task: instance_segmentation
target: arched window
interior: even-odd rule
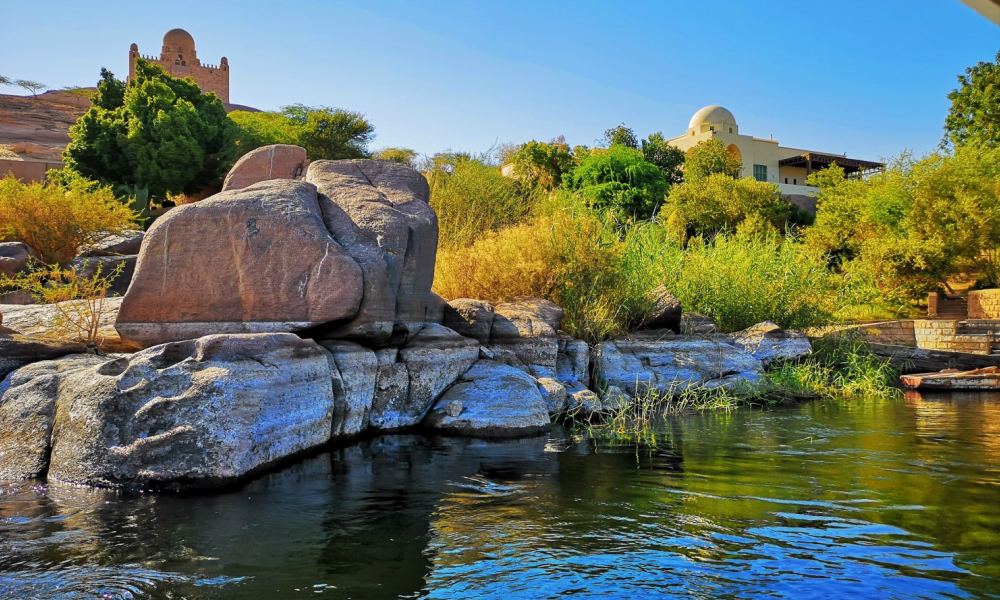
[[[729,132],[730,134],[733,133],[733,129],[731,128],[729,128]]]

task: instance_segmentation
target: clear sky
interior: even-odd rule
[[[406,146],[427,154],[446,149],[482,151],[501,141],[547,140],[562,133],[570,144],[593,144],[606,128],[624,122],[642,136],[661,130],[669,137],[683,133],[691,115],[703,105],[720,104],[734,112],[742,133],[774,138],[784,145],[874,159],[895,155],[905,147],[921,154],[937,146],[948,105],[946,95],[966,66],[994,58],[1000,47],[1000,29],[956,0],[838,0],[827,2],[725,0],[598,1],[363,1],[205,0],[181,2],[0,0],[0,75],[42,81],[52,88],[95,84],[101,66],[126,77],[128,46],[135,41],[143,54],[159,54],[163,33],[178,26],[192,33],[200,60],[215,64],[225,54],[231,65],[231,101],[264,109],[295,103],[341,107],[364,112],[377,128],[376,146]]]

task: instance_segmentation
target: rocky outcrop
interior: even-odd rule
[[[462,298],[449,301],[444,309],[443,324],[463,336],[478,340],[482,344],[489,344],[495,313],[493,306],[486,301]]]
[[[233,166],[227,175],[223,184],[223,191],[242,189],[263,181],[282,179],[289,180],[302,176],[308,162],[305,148],[293,145],[278,144],[261,147],[253,150],[242,156]]]
[[[133,230],[106,236],[100,240],[82,249],[77,257],[133,256],[139,254],[145,231]]]
[[[26,244],[19,242],[0,242],[0,276],[12,277],[23,270],[26,269],[30,261],[34,256],[33,250]]]
[[[335,403],[327,354],[316,344],[289,333],[244,335],[219,335],[156,346],[135,354],[65,373],[59,379],[51,441],[50,479],[94,485],[166,488],[208,487],[233,480],[330,440]]]
[[[537,382],[538,387],[550,416],[562,413],[566,408],[568,395],[566,387],[560,382],[550,378],[539,378]]]
[[[491,328],[489,344],[482,348],[482,357],[520,368],[535,377],[556,377],[559,348],[559,340],[557,334],[563,315],[563,310],[550,301],[534,298],[523,298],[498,304],[494,308],[495,313]]]
[[[420,422],[436,399],[478,359],[480,345],[475,340],[463,337],[442,325],[428,324],[417,335],[398,350],[395,362],[380,368],[375,403],[370,424],[374,429],[391,430],[413,426]]]
[[[687,312],[682,314],[680,326],[682,334],[687,335],[713,336],[720,332],[713,318],[709,316],[693,312]]]
[[[732,343],[749,353],[767,368],[773,364],[786,361],[797,361],[809,355],[812,351],[810,342],[804,333],[785,330],[773,322],[767,321],[730,335]]]
[[[315,187],[307,183],[279,180],[258,183],[247,188],[219,193],[207,200],[173,209],[156,221],[146,234],[132,281],[121,307],[116,326],[122,336],[146,345],[193,338],[209,334],[294,331],[352,318],[357,314],[362,294],[362,273],[358,265],[333,238],[324,226]]]
[[[652,291],[650,295],[651,305],[649,315],[642,323],[642,328],[649,329],[669,329],[677,334],[681,334],[682,304],[664,285],[660,285]]]
[[[374,351],[354,342],[341,340],[323,342],[323,346],[330,354],[334,396],[336,400],[331,437],[336,440],[348,439],[359,434],[368,428],[375,391],[376,380],[378,371],[378,360]]]
[[[305,179],[317,186],[325,224],[332,235],[358,264],[364,273],[364,295],[357,317],[329,333],[333,337],[361,338],[374,345],[385,345],[414,335],[427,320],[437,243],[437,217],[428,204],[429,190],[425,177],[407,166],[391,162],[367,160],[337,161],[319,160],[310,164]]]
[[[124,255],[120,256],[109,256],[83,257],[75,259],[67,266],[79,276],[90,279],[99,273],[101,278],[108,278],[110,284],[106,293],[111,296],[123,296],[127,291],[134,273],[137,259],[137,255]]]
[[[642,396],[652,392],[664,395],[672,395],[688,389],[714,389],[723,388],[737,391],[755,386],[762,380],[763,368],[760,362],[741,348],[715,340],[680,337],[667,330],[640,333],[604,342],[595,346],[592,357],[596,388],[604,390],[614,385],[630,396]]]
[[[551,427],[549,413],[535,380],[521,369],[487,360],[479,360],[451,387],[436,402],[423,422],[429,428],[451,434],[485,437],[508,437],[533,434],[546,431]]]
[[[0,380],[20,368],[33,363],[55,359],[71,354],[80,353],[86,351],[86,344],[76,341],[62,341],[42,339],[0,331]],[[1,327],[10,331],[17,331],[12,328]]]
[[[18,480],[41,476],[48,470],[51,447],[51,436],[61,384],[68,373],[104,363],[108,359],[86,354],[75,354],[59,360],[48,360],[25,366],[0,382],[0,475],[0,479]]]
[[[564,385],[571,393],[589,388],[590,382],[590,347],[585,341],[573,338],[566,334],[560,334],[558,338],[558,345],[556,379]]]

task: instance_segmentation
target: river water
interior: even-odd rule
[[[125,494],[43,482],[0,482],[0,599],[155,598],[563,598],[1000,598],[1000,394],[911,395],[895,401],[815,402],[789,408],[691,414],[657,424],[656,439],[637,444],[557,430],[547,436],[507,442],[391,435],[326,452],[222,494]]]

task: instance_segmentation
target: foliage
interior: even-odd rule
[[[943,143],[949,143],[954,146],[973,145],[997,147],[1000,143],[1000,52],[997,53],[996,62],[980,62],[976,65],[966,69],[965,75],[958,77],[959,87],[948,94],[948,98],[952,103],[944,124],[945,134]]]
[[[538,142],[533,140],[522,145],[510,155],[510,163],[513,167],[514,176],[522,181],[528,181],[536,183],[547,191],[551,191],[562,185],[563,177],[576,165],[573,153],[564,140],[556,139],[548,143]]]
[[[806,233],[806,241],[815,252],[828,254],[851,277],[847,290],[855,302],[869,302],[879,296],[898,301],[922,296],[956,274],[978,268],[996,285],[991,259],[1000,245],[1000,148],[986,151],[958,146],[952,154],[932,154],[918,161],[905,154],[895,161],[885,173],[865,179],[844,179],[842,169],[834,167],[813,174],[809,182],[820,189],[816,223]]]
[[[617,146],[623,146],[636,149],[639,147],[639,142],[633,130],[623,123],[615,127],[610,128],[605,131],[603,142],[608,147]]]
[[[529,213],[534,202],[531,190],[524,190],[518,182],[501,175],[498,168],[464,155],[451,155],[452,163],[440,155],[436,170],[428,175],[431,188],[430,203],[438,215],[439,241],[441,246],[464,246],[485,233],[513,225],[523,220]]]
[[[37,93],[46,87],[45,83],[41,83],[36,81],[24,79],[19,79],[14,82],[14,84],[25,89],[30,92],[33,96],[37,96]]]
[[[776,185],[748,178],[736,179],[720,173],[710,175],[685,182],[672,188],[664,206],[660,212],[661,218],[680,233],[698,235],[713,234],[720,231],[730,231],[747,220],[756,223],[758,230],[778,230],[786,224],[791,214],[791,205],[781,198]]]
[[[0,85],[12,85],[12,80],[6,76],[0,75]]]
[[[375,138],[374,127],[361,113],[330,107],[312,107],[298,104],[282,107],[279,112],[257,112],[235,111],[229,115],[238,128],[237,143],[242,154],[259,147],[274,144],[291,144],[305,148],[310,159],[341,159],[364,158],[369,156],[368,146]]]
[[[38,182],[22,183],[12,176],[0,180],[0,241],[21,241],[32,247],[43,261],[50,263],[63,263],[75,257],[82,245],[95,242],[108,234],[119,233],[132,227],[135,214],[116,199],[111,189],[71,174],[55,177],[56,181],[44,184]]]
[[[395,162],[409,166],[414,167],[416,162],[417,155],[416,151],[408,148],[396,147],[385,147],[373,153],[372,158],[379,160],[383,160]]]
[[[88,178],[119,185],[147,187],[153,196],[161,198],[171,193],[192,193],[224,176],[235,155],[235,127],[227,117],[223,104],[214,93],[203,94],[191,78],[179,79],[169,76],[161,66],[137,58],[135,76],[125,85],[104,68],[90,110],[70,129],[70,142],[63,155],[68,168]]]
[[[721,140],[717,138],[712,138],[698,143],[688,153],[685,160],[684,177],[685,181],[694,181],[715,174],[722,174],[734,178],[742,177],[742,163],[736,156],[729,151]]]
[[[641,149],[645,160],[657,166],[666,176],[669,183],[677,184],[683,181],[684,173],[685,153],[680,149],[668,144],[661,131],[652,134],[641,142]]]
[[[12,277],[0,276],[0,287],[11,287],[28,291],[36,302],[55,305],[57,309],[56,320],[51,325],[47,335],[57,339],[66,339],[101,346],[105,341],[101,333],[101,325],[108,313],[106,298],[111,285],[123,272],[126,263],[120,262],[112,273],[102,274],[103,265],[98,263],[92,274],[87,276],[88,265],[86,261],[75,269],[64,269],[56,265],[42,265]]]
[[[565,187],[585,200],[591,207],[602,210],[610,210],[618,216],[626,218],[649,219],[661,204],[669,188],[669,183],[663,172],[655,165],[645,160],[640,150],[621,145],[614,145],[606,150],[590,152],[579,159],[579,166],[564,177]]]

